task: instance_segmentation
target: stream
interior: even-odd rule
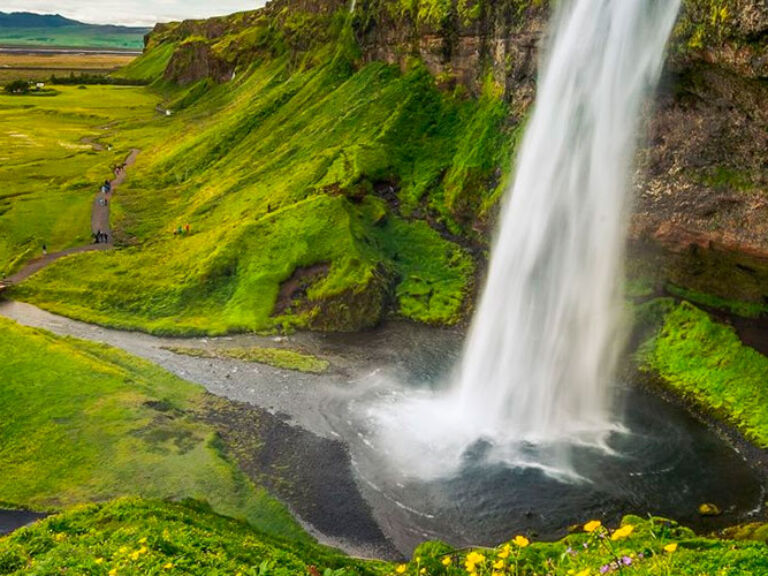
[[[523,531],[537,538],[555,538],[565,534],[569,526],[594,518],[616,523],[623,514],[656,514],[671,517],[697,530],[708,531],[742,521],[759,512],[764,498],[764,478],[750,467],[741,454],[682,409],[636,386],[619,384],[624,430],[611,435],[604,450],[586,446],[572,451],[573,468],[582,480],[563,482],[534,467],[511,468],[486,457],[490,446],[480,441],[468,451],[457,473],[450,477],[420,478],[392,466],[387,455],[389,447],[378,444],[365,407],[384,398],[440,389],[458,360],[464,336],[461,331],[394,322],[376,330],[359,334],[323,335],[303,333],[282,337],[243,335],[213,338],[167,338],[103,328],[56,316],[30,305],[16,302],[0,302],[0,314],[21,324],[87,340],[103,342],[150,361],[187,380],[198,383],[213,394],[257,406],[317,436],[342,442],[347,446],[357,487],[386,539],[404,555],[425,539],[441,539],[457,546],[495,544]],[[236,360],[201,358],[175,354],[163,348],[174,346],[208,349],[257,346],[290,347],[327,359],[332,367],[323,375],[296,373]],[[701,517],[697,506],[706,502],[718,505],[724,513],[717,517]]]

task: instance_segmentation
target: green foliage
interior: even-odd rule
[[[314,54],[315,67],[294,70],[290,54],[266,59],[224,86],[208,82],[181,90],[164,87],[174,115],[115,126],[121,140],[142,148],[141,157],[113,202],[116,236],[132,246],[119,252],[72,257],[47,269],[13,293],[53,311],[112,326],[176,334],[287,329],[298,327],[349,330],[375,324],[385,312],[386,294],[393,291],[403,316],[433,323],[452,323],[459,320],[473,275],[473,264],[462,248],[426,226],[424,218],[455,233],[470,234],[476,221],[473,211],[497,194],[497,164],[510,149],[510,135],[501,130],[506,106],[492,90],[479,102],[454,98],[438,91],[426,70],[418,65],[404,74],[379,62],[355,70],[341,51]],[[301,286],[287,307],[280,307],[284,285],[301,269],[326,264],[328,272]],[[173,237],[172,231],[191,223],[192,234]]]
[[[305,535],[281,505],[253,484],[220,452],[214,430],[195,416],[204,399],[204,391],[148,363],[108,347],[59,337],[0,319],[0,397],[0,460],[4,474],[0,475],[0,500],[22,506],[47,510],[126,495],[138,495],[154,498],[205,498],[219,512],[242,518],[270,534],[302,539]]]
[[[674,38],[679,50],[699,50],[707,46],[712,46],[720,43],[733,34],[733,15],[740,9],[738,0],[683,0],[683,15],[679,20],[674,33]]]
[[[178,354],[203,358],[229,358],[264,364],[278,368],[302,372],[319,374],[325,372],[330,365],[327,361],[314,356],[286,349],[257,347],[243,348],[221,348],[217,349],[178,347],[169,347],[165,349]]]
[[[724,576],[753,576],[768,571],[768,548],[764,543],[750,540],[760,539],[761,527],[755,524],[727,534],[728,540],[698,537],[691,531],[668,519],[627,516],[616,530],[603,527],[598,521],[587,524],[592,532],[578,531],[555,543],[531,542],[521,535],[498,547],[456,550],[440,542],[426,542],[417,548],[410,563],[395,566],[381,562],[352,559],[331,550],[308,543],[287,543],[264,534],[246,525],[214,514],[204,503],[189,501],[178,503],[125,499],[105,504],[80,507],[29,526],[0,541],[0,575],[44,575],[66,573],[102,575],[187,574],[195,575],[234,574],[261,576],[272,575],[323,574],[327,576],[375,575],[440,576],[533,576],[540,573],[555,576],[594,576],[601,573],[631,574],[639,576],[698,576],[705,574]]]
[[[41,576],[57,574],[141,576],[159,574],[268,576],[292,576],[311,573],[311,565],[318,574],[330,576],[374,575],[382,572],[384,564],[350,559],[332,550],[308,543],[288,543],[255,530],[247,525],[215,514],[205,503],[192,501],[177,503],[149,500],[121,499],[107,504],[83,506],[47,519],[0,540],[0,574]]]
[[[768,571],[768,548],[763,543],[726,541],[696,537],[692,531],[681,527],[674,522],[659,518],[644,519],[634,516],[626,516],[618,528],[609,530],[596,521],[586,524],[592,532],[575,533],[558,542],[550,543],[532,543],[522,535],[499,547],[452,551],[444,545],[437,543],[420,546],[410,564],[399,565],[393,573],[409,576],[465,576],[470,573],[479,576],[531,576],[542,574],[557,576],[594,576],[598,574],[631,574],[639,576],[698,576],[705,574],[728,576],[750,576]]]
[[[30,83],[24,80],[16,80],[5,85],[4,91],[9,94],[25,94],[29,93],[30,89]]]
[[[733,424],[751,441],[762,447],[768,447],[768,389],[765,384],[768,371],[768,359],[749,347],[743,345],[732,328],[713,321],[709,315],[684,301],[666,315],[662,328],[656,337],[645,344],[639,353],[644,369],[655,372],[678,395],[694,402],[704,410]]]

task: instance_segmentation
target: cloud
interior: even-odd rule
[[[51,14],[57,13],[70,18],[90,23],[151,26],[155,23],[190,18],[204,18],[257,8],[264,5],[265,0],[191,0],[68,0],[64,2],[57,0],[1,0],[0,10],[7,12],[24,11]]]

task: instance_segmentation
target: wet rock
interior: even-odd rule
[[[698,511],[700,515],[705,516],[718,516],[722,514],[721,509],[717,505],[710,503],[704,503],[699,506]]]

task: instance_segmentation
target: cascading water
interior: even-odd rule
[[[516,177],[503,211],[485,291],[470,334],[460,372],[460,403],[467,407],[467,417],[493,437],[500,435],[539,442],[568,438],[606,429],[613,418],[611,386],[621,345],[621,280],[632,160],[636,146],[641,107],[656,84],[661,71],[665,47],[679,8],[679,0],[577,0],[563,3],[555,17],[554,39],[540,82],[535,111],[520,152]]]
[[[662,68],[666,43],[676,20],[681,0],[568,0],[557,3],[546,60],[539,78],[537,102],[518,157],[515,181],[505,200],[486,287],[465,348],[456,385],[448,393],[395,395],[369,412],[377,427],[379,439],[400,466],[420,476],[448,474],[461,464],[463,453],[480,439],[494,447],[497,456],[514,465],[538,465],[548,470],[554,467],[552,449],[559,454],[562,442],[598,444],[614,424],[612,384],[622,337],[621,280],[632,165],[643,106],[657,83]]]

